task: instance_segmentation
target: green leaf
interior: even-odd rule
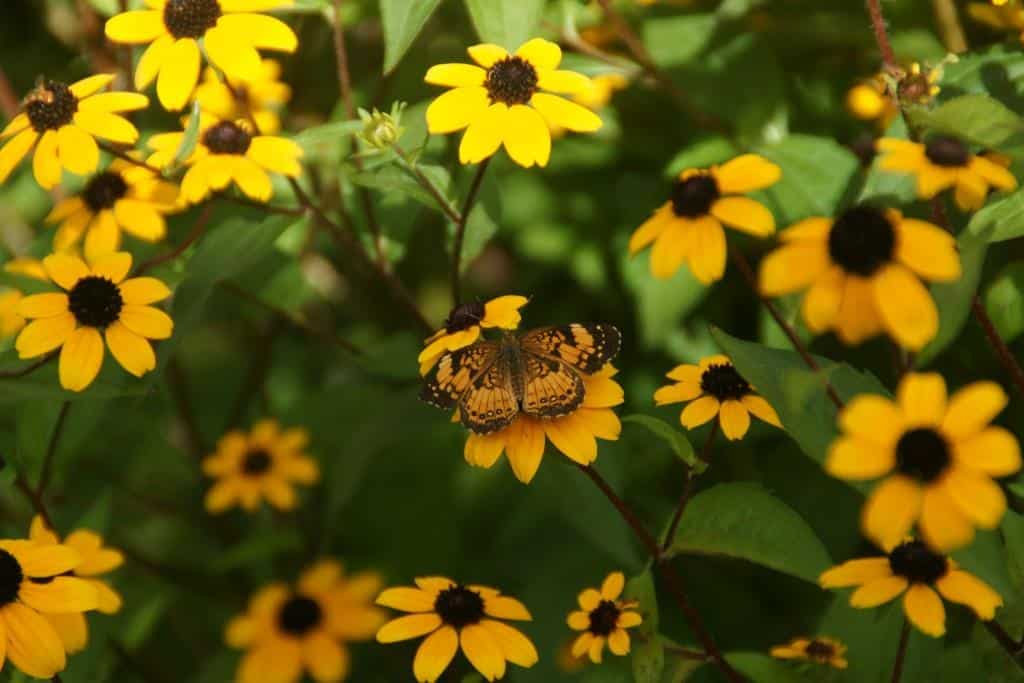
[[[307,128],[294,137],[294,141],[302,147],[306,157],[317,158],[325,154],[327,150],[336,149],[339,140],[357,133],[362,130],[364,124],[358,120],[350,121],[337,121]]]
[[[985,308],[1000,335],[1009,344],[1024,332],[1024,261],[1019,261],[1010,265],[999,274],[989,287],[984,296]]]
[[[655,62],[661,67],[672,67],[688,63],[700,54],[710,41],[717,23],[715,14],[688,14],[648,19],[643,26],[643,40]]]
[[[193,104],[185,130],[184,135],[174,157],[173,165],[179,165],[183,163],[191,156],[195,149],[198,142],[200,119],[200,102],[197,98]]]
[[[645,639],[637,637],[632,649],[632,663],[633,675],[635,683],[661,683],[665,665],[665,654],[664,645],[658,636]]]
[[[756,151],[782,168],[782,177],[779,182],[764,191],[781,227],[810,216],[832,216],[859,164],[853,153],[830,138],[805,135],[790,135],[777,144],[760,146]]]
[[[624,593],[625,599],[634,601],[638,603],[637,611],[641,614],[643,621],[634,631],[636,639],[632,654],[632,662],[634,678],[637,683],[660,683],[665,663],[664,645],[658,633],[659,614],[655,584],[650,568],[643,573],[631,578],[626,585]]]
[[[668,553],[672,557],[680,554],[721,555],[746,560],[815,584],[820,573],[830,566],[831,560],[824,546],[804,519],[784,502],[768,493],[760,484],[749,482],[718,484],[694,496],[688,503]]]
[[[707,465],[696,454],[691,444],[682,432],[660,419],[655,417],[641,414],[634,414],[622,418],[621,422],[641,425],[664,441],[681,460],[697,473],[705,471]]]
[[[758,652],[734,652],[724,654],[726,660],[739,672],[744,675],[750,680],[759,683],[799,683],[803,680],[789,664]]]
[[[255,225],[249,221],[238,218],[226,221],[208,233],[200,243],[187,267],[189,277],[184,283],[214,283],[232,278],[256,264],[273,251],[275,242],[286,229],[298,220],[292,216],[272,216]]]
[[[464,270],[470,266],[472,262],[483,250],[486,245],[498,231],[498,225],[491,217],[483,202],[478,202],[471,211],[466,226],[462,249],[461,268]]]
[[[622,277],[634,300],[641,344],[644,349],[654,349],[663,347],[671,335],[678,329],[680,322],[704,300],[710,290],[696,279],[688,268],[681,268],[670,278],[662,281],[650,274],[650,249],[634,257],[624,254],[622,258]]]
[[[915,126],[923,127],[927,132],[951,135],[989,149],[999,149],[1010,139],[1024,134],[1024,122],[1020,117],[997,100],[983,94],[969,94],[949,100],[935,109],[914,108],[910,112],[910,116]]]
[[[380,0],[380,8],[385,44],[384,72],[389,73],[395,68],[423,28],[426,22],[439,5],[441,0]]]
[[[1000,242],[1024,236],[1024,189],[990,202],[973,216],[968,224],[966,231],[974,235],[984,235],[988,242]]]
[[[357,173],[350,176],[351,180],[356,184],[389,193],[401,193],[432,209],[441,211],[440,207],[432,195],[428,192],[413,178],[400,168],[393,166],[385,166],[378,169]],[[447,171],[442,167],[433,165],[419,164],[418,168],[428,177],[441,192],[446,192],[450,181]]]
[[[482,41],[494,43],[512,51],[536,35],[536,29],[545,8],[546,0],[466,0],[466,5],[475,28]]]
[[[274,557],[285,554],[295,554],[302,551],[303,543],[297,531],[293,529],[284,529],[276,531],[260,533],[228,550],[219,553],[209,566],[212,572],[224,573],[243,568]]]

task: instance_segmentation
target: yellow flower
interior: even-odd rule
[[[835,218],[813,217],[800,222],[779,234],[784,245],[768,255],[761,264],[760,289],[768,297],[780,296],[807,289],[802,305],[802,315],[809,329],[817,335],[833,329],[845,344],[858,344],[884,331],[905,348],[919,350],[934,337],[938,329],[938,310],[922,280],[933,282],[950,282],[961,278],[961,264],[955,238],[937,226],[921,220],[904,217],[896,210],[860,205],[848,209]]]
[[[99,150],[95,137],[118,143],[134,144],[139,138],[138,129],[118,113],[143,109],[148,105],[148,98],[137,93],[121,92],[100,93],[115,77],[109,74],[100,74],[81,80],[69,86],[56,81],[45,80],[25,98],[23,109],[0,133],[0,140],[9,139],[0,150],[0,183],[4,182],[22,159],[35,147],[33,169],[36,180],[44,189],[52,189],[60,182],[63,168],[77,175],[86,175],[95,171],[99,163]]]
[[[590,79],[590,87],[574,95],[572,100],[592,110],[597,111],[607,106],[615,93],[626,88],[630,81],[623,75],[619,73],[609,73],[595,76]]]
[[[273,194],[272,182],[268,171],[295,178],[301,174],[302,148],[292,140],[268,135],[254,135],[247,121],[219,121],[214,117],[204,114],[201,119],[196,147],[184,162],[188,169],[181,183],[181,196],[187,203],[199,203],[215,191],[224,191],[233,181],[248,198],[262,202],[269,201]],[[146,144],[155,151],[147,160],[151,164],[164,169],[173,162],[185,136],[184,132],[156,134]]]
[[[899,544],[888,546],[888,556],[852,560],[826,570],[819,578],[820,585],[826,589],[856,587],[849,601],[854,608],[871,608],[887,603],[903,594],[903,611],[911,623],[922,632],[933,637],[941,637],[945,632],[945,611],[940,595],[948,601],[966,605],[982,620],[993,620],[996,608],[1003,605],[1002,598],[987,584],[973,575],[959,568],[953,560],[930,550],[924,543],[916,540],[905,540]]]
[[[99,373],[104,357],[104,337],[113,356],[123,368],[138,378],[157,367],[155,355],[149,340],[169,339],[174,323],[166,313],[149,305],[167,298],[171,292],[162,281],[149,277],[126,278],[132,263],[131,254],[116,251],[88,264],[73,254],[55,253],[43,260],[48,278],[67,292],[38,294],[24,297],[19,307],[19,314],[33,321],[25,327],[17,338],[15,346],[22,360],[37,357],[60,349],[59,372],[62,388],[77,392],[86,389]]]
[[[239,504],[248,511],[253,512],[263,499],[278,509],[287,510],[294,508],[298,500],[292,483],[310,485],[319,480],[319,466],[304,452],[309,442],[309,433],[303,428],[293,428],[281,431],[277,420],[267,419],[256,423],[249,435],[237,430],[228,433],[220,439],[215,453],[204,460],[202,466],[205,474],[218,480],[206,495],[205,506],[210,513],[216,514]]]
[[[89,259],[95,260],[120,248],[123,231],[147,242],[157,242],[165,237],[167,228],[164,216],[177,210],[178,188],[144,166],[115,158],[108,169],[93,176],[79,195],[60,201],[46,218],[47,223],[60,223],[54,239],[54,251],[71,251],[85,236],[84,255]]]
[[[437,362],[444,353],[466,347],[476,342],[480,337],[483,329],[496,328],[512,330],[516,329],[521,321],[520,309],[528,303],[528,298],[517,295],[506,295],[491,300],[486,303],[476,302],[459,305],[450,312],[443,327],[424,341],[425,347],[418,357],[421,375],[425,375]]]
[[[896,103],[889,93],[885,81],[878,75],[872,78],[857,84],[848,91],[846,97],[846,107],[850,114],[856,118],[867,121],[875,121],[882,130],[886,128],[898,112]]]
[[[951,137],[937,136],[923,144],[892,138],[881,138],[876,145],[884,155],[879,162],[879,169],[911,174],[917,177],[917,193],[920,198],[929,199],[946,189],[955,187],[955,201],[963,211],[973,211],[981,208],[985,203],[990,187],[1002,190],[1011,190],[1017,187],[1017,180],[1008,170],[981,156],[973,154],[962,141]]]
[[[849,666],[845,655],[847,647],[836,639],[828,637],[817,637],[811,638],[797,637],[783,645],[772,647],[769,653],[774,657],[781,659],[789,659],[806,660],[821,664],[826,664],[838,669],[845,669]]]
[[[158,99],[167,110],[176,111],[185,107],[200,77],[201,54],[205,54],[211,64],[234,80],[250,81],[260,79],[262,66],[257,48],[292,53],[298,46],[297,36],[288,25],[276,18],[256,13],[292,5],[292,0],[145,0],[148,9],[121,13],[108,20],[105,27],[106,36],[114,42],[137,45],[149,44],[136,66],[135,85],[138,90],[146,89],[156,78]],[[203,50],[198,46],[200,38],[203,42]]]
[[[642,616],[634,610],[638,603],[620,600],[625,583],[623,572],[612,572],[603,582],[600,590],[589,588],[581,592],[578,597],[579,609],[568,614],[567,623],[571,629],[582,632],[573,643],[572,654],[576,658],[587,654],[592,662],[600,664],[605,644],[614,655],[624,656],[630,652],[630,637],[627,630],[642,623]]]
[[[556,125],[575,132],[594,132],[602,126],[600,118],[588,109],[551,93],[573,95],[586,91],[590,86],[589,78],[575,72],[558,69],[562,56],[559,45],[537,37],[524,44],[511,56],[504,48],[491,44],[479,44],[468,48],[469,55],[479,66],[463,64],[442,64],[431,67],[425,77],[426,83],[453,88],[433,101],[425,114],[431,134],[446,134],[466,129],[459,150],[460,161],[464,164],[477,163],[493,155],[503,144],[510,157],[523,167],[546,166],[550,158],[551,140],[550,127]]]
[[[95,588],[87,581],[67,574],[83,564],[83,559],[78,551],[64,545],[42,545],[26,540],[0,540],[0,648],[0,671],[4,663],[4,653],[13,665],[29,676],[49,680],[66,667],[66,654],[61,638],[47,617],[54,614],[64,615],[96,609],[98,600]]]
[[[491,468],[503,453],[507,455],[509,463],[517,479],[526,484],[530,483],[539,468],[548,439],[565,456],[582,465],[589,465],[597,459],[597,439],[617,440],[621,432],[621,422],[612,408],[624,402],[623,388],[612,379],[617,371],[610,363],[597,373],[582,376],[585,389],[583,401],[574,412],[560,417],[548,418],[536,417],[520,412],[512,423],[500,430],[486,434],[469,433],[464,449],[464,457],[471,466]]]
[[[280,81],[281,65],[276,60],[262,59],[258,76],[248,81],[228,77],[229,88],[212,67],[205,68],[203,79],[196,90],[193,99],[199,102],[202,110],[221,120],[237,120],[252,115],[261,133],[271,135],[280,131],[281,127],[279,112],[291,98],[291,87]]]
[[[119,612],[123,603],[122,597],[104,580],[95,577],[111,572],[123,564],[124,556],[120,551],[104,546],[102,537],[90,530],[76,530],[66,537],[62,544],[78,552],[82,562],[65,575],[80,578],[92,587],[97,597],[97,611],[107,615]],[[84,614],[77,612],[43,614],[55,629],[68,653],[73,654],[84,650],[88,642],[88,625]],[[40,545],[60,546],[61,542],[58,536],[49,528],[41,517],[36,516],[31,523],[30,540]]]
[[[532,617],[523,604],[493,588],[476,585],[462,585],[443,577],[422,577],[415,580],[417,587],[390,588],[382,592],[377,599],[377,604],[412,614],[392,619],[377,632],[377,642],[392,643],[427,636],[418,649],[413,664],[414,676],[419,683],[433,683],[438,680],[454,658],[460,647],[471,664],[489,681],[502,678],[506,671],[506,661],[522,667],[532,667],[539,659],[533,643],[519,630],[506,624],[501,620],[530,621]]]
[[[840,437],[831,445],[824,467],[834,477],[857,481],[886,477],[871,493],[862,511],[863,534],[882,547],[891,547],[909,533],[914,523],[918,522],[923,540],[945,553],[972,542],[975,527],[990,529],[997,527],[1007,507],[1004,492],[992,478],[1012,475],[1021,469],[1020,449],[1016,438],[1004,428],[988,424],[1006,406],[1007,396],[994,382],[976,382],[961,389],[948,399],[944,379],[936,373],[910,373],[900,382],[896,403],[878,395],[858,395],[839,414]]]
[[[682,402],[690,402],[680,415],[680,423],[689,430],[707,423],[717,415],[724,434],[731,440],[741,439],[749,429],[751,414],[772,425],[781,428],[781,423],[776,412],[764,398],[756,394],[754,388],[741,376],[727,356],[715,355],[701,359],[699,365],[679,365],[666,375],[676,383],[658,389],[653,396],[658,406]]]
[[[1024,33],[1024,8],[1016,4],[1006,4],[1005,0],[994,7],[988,4],[977,2],[968,3],[967,12],[972,18],[998,31],[1003,31]]]
[[[708,284],[722,278],[725,268],[727,249],[723,225],[760,237],[771,235],[775,230],[775,221],[769,210],[755,200],[737,195],[769,187],[781,178],[781,168],[756,154],[745,154],[724,164],[706,169],[685,169],[673,186],[671,198],[632,234],[629,244],[630,255],[634,255],[652,243],[651,272],[657,278],[666,279],[672,276],[685,261],[699,282]]]
[[[346,679],[351,668],[347,642],[370,640],[386,618],[386,613],[372,605],[373,597],[381,590],[381,580],[376,573],[366,572],[346,577],[340,564],[332,560],[322,560],[308,568],[301,576],[294,590],[281,583],[270,584],[253,595],[246,612],[231,621],[226,630],[226,640],[229,646],[247,651],[240,663],[235,679],[237,683],[297,683],[306,671],[317,683],[335,683]]]

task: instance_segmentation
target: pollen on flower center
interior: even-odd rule
[[[895,233],[892,225],[883,212],[871,206],[859,206],[847,210],[836,219],[831,228],[828,239],[828,249],[831,260],[847,272],[867,277],[873,274],[883,265],[891,260],[895,246]]]
[[[74,115],[78,108],[78,100],[70,90],[68,86],[62,83],[48,80],[36,88],[25,100],[25,111],[34,130],[40,134],[48,130],[56,130],[71,122]]]
[[[732,364],[712,364],[704,371],[701,377],[701,387],[704,392],[713,396],[720,401],[739,399],[753,392],[751,386],[738,372]]]
[[[123,306],[123,301],[119,288],[110,280],[104,277],[96,276],[88,276],[79,280],[69,293],[69,309],[79,323],[84,326],[99,328],[105,328],[118,319]]]
[[[938,432],[929,428],[920,428],[906,431],[897,443],[896,450],[897,467],[900,472],[926,483],[933,481],[945,471],[951,461],[948,443]]]
[[[949,167],[962,167],[967,165],[970,158],[970,153],[967,147],[959,140],[944,135],[930,139],[925,145],[925,155],[933,164]]]
[[[116,201],[124,197],[128,190],[128,186],[120,174],[110,171],[106,171],[93,176],[86,186],[82,193],[82,197],[87,206],[94,212],[112,208]]]
[[[672,190],[672,205],[674,213],[679,217],[695,218],[709,214],[712,204],[721,196],[717,181],[710,175],[701,173],[676,182]]]
[[[459,585],[444,590],[436,597],[434,608],[436,612],[446,624],[459,628],[478,623],[484,616],[484,600],[478,593],[463,586]]]
[[[320,606],[315,600],[301,596],[295,596],[288,600],[281,608],[278,615],[278,625],[283,632],[296,636],[302,636],[320,624],[323,617],[323,612]]]
[[[893,549],[889,555],[889,564],[893,573],[906,578],[913,583],[920,583],[931,584],[944,576],[948,569],[948,563],[945,557],[933,552],[921,541],[913,540],[904,543]]]
[[[243,154],[248,150],[252,140],[251,135],[239,125],[228,121],[223,121],[209,128],[203,136],[203,143],[213,154],[232,154],[239,155]]]
[[[248,475],[259,475],[268,471],[272,463],[272,459],[268,452],[261,449],[248,451],[242,462],[242,472]]]
[[[481,302],[473,302],[459,305],[451,311],[444,323],[446,332],[450,334],[456,332],[464,330],[480,323],[485,316],[485,305]]]
[[[603,600],[589,615],[590,623],[588,629],[590,633],[599,636],[606,637],[612,633],[616,628],[621,611],[613,601]]]
[[[834,647],[829,643],[818,640],[812,640],[807,646],[805,650],[808,657],[812,659],[826,661],[832,657],[835,653]]]
[[[4,550],[0,549],[0,606],[6,605],[15,601],[19,593],[21,584],[24,579],[24,574],[21,566],[13,555]]]
[[[176,38],[200,38],[210,29],[214,27],[222,12],[218,0],[169,0],[164,8],[164,23],[169,33]]]
[[[484,84],[492,102],[502,102],[508,105],[523,104],[528,103],[537,89],[539,79],[536,70],[528,61],[516,56],[510,56],[496,62],[488,70]]]

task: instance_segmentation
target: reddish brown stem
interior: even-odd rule
[[[662,552],[667,551],[673,541],[686,506],[692,494],[696,475],[692,468],[687,467],[686,480],[675,511],[662,544]],[[719,429],[719,423],[716,419],[712,424],[708,437],[698,456],[703,462],[710,463],[712,448]]]
[[[180,244],[172,250],[164,254],[156,256],[140,265],[137,271],[137,275],[143,274],[161,264],[174,260],[183,253],[195,242],[203,235],[208,226],[209,221],[213,208],[213,204],[207,204],[194,225],[193,228]]]
[[[1006,343],[1001,337],[978,296],[975,294],[972,299],[971,304],[972,313],[983,330],[985,335],[997,358],[1010,378],[1018,392],[1024,397],[1024,371]]]
[[[481,186],[485,174],[490,162],[490,157],[480,162],[469,189],[458,220],[455,227],[452,250],[451,282],[452,302],[453,308],[461,304],[461,263],[464,239],[467,224]]]
[[[891,683],[899,683],[902,677],[903,670],[910,630],[910,623],[905,619],[902,627],[897,651],[892,672]]]
[[[898,64],[888,34],[885,19],[880,4],[880,0],[866,0],[866,6],[870,18],[876,41],[882,57],[883,62],[886,68],[891,71],[898,69]]]

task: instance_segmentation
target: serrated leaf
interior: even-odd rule
[[[428,19],[440,4],[440,0],[380,0],[380,10],[385,43],[384,74],[393,70],[422,30]]]
[[[682,432],[660,419],[652,416],[637,414],[622,417],[621,422],[641,425],[665,442],[670,448],[685,464],[698,473],[703,472],[707,466],[696,454],[691,444]]]
[[[482,41],[495,43],[511,51],[516,50],[519,46],[535,36],[537,27],[546,5],[545,0],[466,0],[466,5],[475,28]]]

